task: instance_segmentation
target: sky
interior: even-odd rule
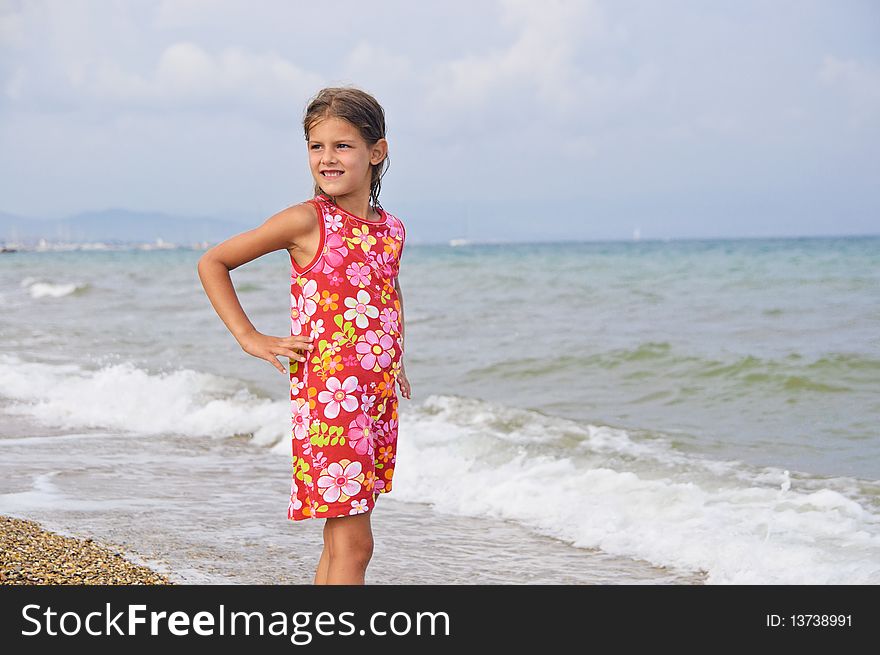
[[[413,243],[462,238],[490,241],[644,239],[880,234],[880,2],[864,1],[515,0],[326,2],[199,0],[0,1],[0,211],[47,219],[110,208],[235,219],[255,226],[277,212],[313,195],[301,118],[308,102],[323,86],[355,86],[374,95],[386,110],[390,161],[379,198],[384,208],[404,220]]]

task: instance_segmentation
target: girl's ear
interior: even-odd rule
[[[381,138],[373,145],[371,152],[371,163],[375,165],[381,163],[386,158],[388,150],[388,143],[385,138]]]

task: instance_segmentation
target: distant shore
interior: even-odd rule
[[[173,584],[164,575],[129,560],[124,552],[115,546],[100,544],[89,538],[83,539],[68,537],[43,529],[37,522],[0,515],[0,585],[164,585]]]
[[[211,247],[214,243],[206,241],[193,242],[185,244],[178,244],[158,238],[154,241],[119,241],[115,240],[103,241],[78,241],[74,242],[60,241],[49,241],[43,238],[38,241],[16,242],[0,242],[0,253],[33,252],[88,251],[118,251],[141,250],[191,250],[204,251]]]

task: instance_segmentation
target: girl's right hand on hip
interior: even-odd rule
[[[283,356],[298,361],[305,361],[307,354],[314,348],[312,336],[300,335],[284,337],[275,337],[254,331],[239,341],[241,348],[250,355],[267,361],[284,374],[289,373],[276,357]]]

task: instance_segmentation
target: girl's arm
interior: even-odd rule
[[[306,335],[275,337],[259,333],[246,315],[236,294],[229,272],[234,269],[263,255],[277,250],[292,248],[314,230],[318,215],[306,203],[287,208],[272,216],[258,227],[235,236],[213,247],[203,254],[198,263],[198,275],[214,309],[245,352],[269,362],[283,373],[288,373],[277,359],[279,355],[305,361],[305,357],[296,351],[310,348],[311,337]]]
[[[405,372],[403,354],[402,352],[400,362],[401,368],[398,380],[403,396],[408,399],[411,399],[411,387]],[[401,344],[405,344],[405,329],[403,305],[403,297],[402,290],[399,283],[399,277],[395,277],[394,285],[400,302],[400,324]]]

